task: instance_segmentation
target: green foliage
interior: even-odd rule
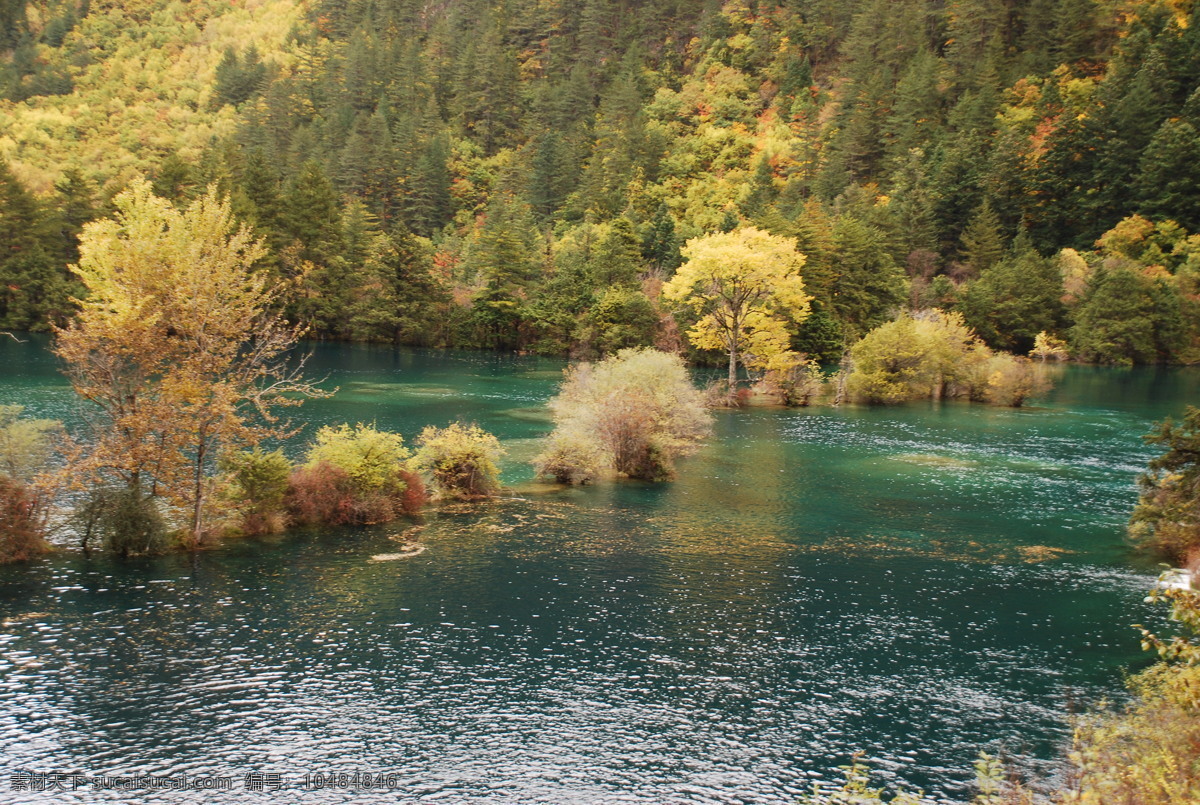
[[[1062,280],[1056,263],[1039,256],[1028,244],[1018,247],[1013,253],[983,269],[978,280],[967,285],[958,304],[967,325],[974,329],[989,346],[1018,353],[1025,353],[1032,349],[1037,333],[1056,330],[1063,325]]]
[[[1000,260],[1003,254],[1003,240],[1000,229],[1000,221],[989,203],[985,202],[967,226],[962,235],[963,256],[974,271],[981,274],[987,271]]]
[[[435,487],[443,497],[472,500],[494,496],[500,489],[499,471],[497,463],[503,451],[496,437],[473,424],[467,425],[456,422],[444,428],[427,427],[417,439],[419,449],[416,455],[416,465],[432,477]]]
[[[1075,314],[1075,324],[1070,333],[1073,353],[1086,360],[1121,365],[1158,362],[1169,358],[1181,346],[1184,334],[1178,290],[1166,278],[1149,276],[1129,267],[1120,266],[1111,268],[1101,264],[1092,276]]]
[[[419,477],[409,469],[411,453],[403,444],[402,436],[360,423],[352,428],[347,424],[321,427],[307,455],[305,465],[291,474],[286,506],[293,519],[300,524],[366,524],[387,522],[402,514],[414,515],[425,502],[425,491]]]
[[[1189,406],[1180,422],[1176,423],[1169,418],[1160,423],[1157,430],[1145,437],[1146,443],[1166,448],[1164,452],[1150,461],[1146,472],[1139,477],[1140,499],[1130,519],[1130,533],[1136,543],[1176,561],[1191,561],[1200,549],[1200,409]]]
[[[168,527],[156,499],[135,486],[101,487],[92,490],[75,514],[75,520],[82,537],[83,546],[86,550],[94,539],[98,539],[107,552],[122,558],[160,554],[168,548]]]
[[[30,14],[12,0],[0,6],[1,88],[13,99],[0,122],[0,153],[41,209],[30,217],[21,198],[0,205],[22,233],[43,232],[0,257],[0,327],[43,327],[70,317],[72,236],[61,237],[69,199],[51,190],[72,170],[110,195],[138,174],[154,175],[161,196],[179,200],[216,181],[270,247],[261,265],[299,291],[286,310],[317,336],[589,355],[648,340],[644,304],[594,312],[607,290],[646,278],[668,281],[686,240],[753,226],[798,241],[816,314],[795,333],[801,351],[834,360],[841,346],[894,317],[910,299],[902,268],[918,252],[934,270],[913,278],[913,308],[956,305],[963,281],[961,310],[989,345],[1024,352],[1037,333],[1066,327],[1046,265],[1022,247],[1006,258],[1012,233],[1026,227],[1041,254],[1088,247],[1130,213],[1200,228],[1196,173],[1200,104],[1199,14],[1185,4],[1102,5],[1088,0],[1030,0],[1004,6],[915,0],[887,13],[877,0],[756,6],[650,0],[615,11],[604,3],[544,4],[518,0],[500,8],[457,0],[419,9],[409,3],[263,2],[251,7],[223,0],[77,6],[55,2]],[[1107,332],[1110,322],[1138,321],[1098,294],[1072,339],[1084,359],[1111,362],[1200,360],[1200,319],[1186,281],[1176,278],[1154,305],[1166,329],[1157,334]],[[585,293],[562,293],[559,245],[586,239],[594,234],[578,276]],[[1180,322],[1166,322],[1171,306],[1184,308]]]
[[[74,242],[79,226],[93,214],[80,182],[66,181],[58,197],[45,201],[39,200],[23,187],[6,165],[0,160],[0,243],[6,244],[0,251],[0,328],[20,330],[45,330],[52,324],[62,324],[73,311],[70,298],[77,288],[66,269],[66,261],[77,256]]]
[[[25,407],[16,405],[0,405],[0,475],[17,482],[26,483],[32,482],[37,475],[47,469],[48,462],[54,451],[54,441],[61,436],[62,423],[52,420],[33,420],[20,418]]]
[[[652,343],[659,321],[659,317],[650,301],[640,290],[627,286],[613,286],[604,291],[584,317],[584,326],[590,330],[580,337],[579,341],[592,344],[598,352],[604,355],[613,354],[625,348],[647,346]]]
[[[305,466],[311,468],[324,464],[340,469],[347,475],[357,492],[364,495],[378,493],[388,495],[403,493],[405,483],[403,472],[412,453],[403,446],[403,438],[398,434],[379,430],[373,426],[360,423],[352,427],[348,424],[321,427],[317,432],[314,443],[307,454]]]
[[[986,384],[986,370],[991,357],[990,351],[964,323],[960,315],[933,310],[915,316],[904,315],[871,331],[850,349],[853,369],[846,380],[846,387],[852,397],[870,403],[890,404],[925,398],[974,397],[981,394]]]
[[[843,332],[858,336],[888,320],[903,303],[907,294],[907,284],[903,272],[887,249],[883,231],[854,217],[842,216],[835,221],[832,232],[833,244],[833,261],[835,277],[831,290],[830,307],[843,322]]]
[[[256,446],[253,450],[236,452],[222,457],[219,468],[224,472],[227,484],[224,495],[237,513],[237,530],[246,534],[262,534],[279,532],[287,525],[285,503],[293,465],[280,450],[267,452]]]
[[[712,416],[705,410],[702,393],[694,387],[679,357],[650,349],[625,349],[597,364],[582,364],[568,370],[560,392],[550,403],[556,426],[545,451],[534,461],[539,473],[563,482],[584,483],[609,473],[645,480],[665,480],[673,475],[675,458],[694,452],[710,432]]]
[[[252,45],[242,57],[231,47],[226,49],[222,58],[215,71],[212,103],[216,107],[225,104],[236,106],[243,104],[259,92],[267,78],[267,69],[260,59],[257,49]]]
[[[21,419],[22,405],[0,405],[0,563],[25,560],[45,552],[49,547],[45,541],[48,511],[54,485],[48,473],[48,462],[55,449],[54,441],[61,438],[62,426],[58,421]]]

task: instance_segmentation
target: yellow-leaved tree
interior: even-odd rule
[[[811,296],[806,294],[801,272],[806,257],[798,252],[795,239],[772,235],[754,227],[746,227],[731,232],[711,234],[689,240],[681,251],[686,261],[663,288],[663,296],[692,308],[701,317],[686,333],[692,344],[700,349],[721,349],[729,355],[729,386],[731,394],[736,386],[738,364],[753,368],[767,368],[789,349],[790,329],[808,315]]]
[[[76,476],[103,482],[118,481],[133,492],[165,496],[189,511],[185,541],[196,547],[203,538],[207,471],[220,449],[250,446],[286,430],[272,411],[321,393],[302,378],[303,361],[288,362],[286,353],[300,335],[273,312],[278,291],[254,265],[266,252],[246,227],[235,224],[228,202],[212,188],[184,211],[153,194],[148,183],[139,180],[115,198],[115,216],[85,225],[80,240],[80,261],[72,269],[89,291],[76,320],[56,333],[55,349],[77,394],[95,404],[91,444]]]

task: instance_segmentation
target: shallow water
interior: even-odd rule
[[[1128,555],[1121,528],[1134,499],[1134,477],[1152,451],[1138,439],[1154,421],[1197,399],[1197,371],[1069,369],[1055,392],[1031,409],[1015,411],[964,405],[719,412],[714,444],[682,465],[677,482],[657,486],[629,483],[559,491],[533,482],[525,463],[549,425],[541,407],[553,390],[563,364],[543,359],[321,345],[311,366],[340,392],[302,408],[307,423],[370,421],[413,437],[422,426],[466,418],[498,434],[509,448],[506,499],[487,506],[451,506],[430,513],[421,523],[240,541],[205,554],[118,563],[68,554],[0,570],[0,787],[13,802],[45,802],[47,795],[6,791],[11,770],[232,776],[232,793],[139,791],[137,801],[244,802],[247,772],[280,772],[296,802],[397,801],[396,792],[304,787],[304,773],[389,772],[403,799],[510,802],[790,802],[815,779],[832,780],[853,751],[865,750],[882,781],[904,781],[950,799],[966,799],[971,762],[981,748],[1021,754],[1033,768],[1054,757],[1068,733],[1067,710],[1121,692],[1120,671],[1147,663],[1128,624],[1157,617],[1141,600],[1157,569]],[[25,402],[33,414],[75,420],[69,394],[39,344],[0,343],[0,402]],[[60,801],[129,801],[129,794],[84,786]],[[427,550],[397,559],[401,540],[417,535]]]

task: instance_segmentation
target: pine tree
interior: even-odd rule
[[[1173,119],[1165,121],[1142,155],[1136,185],[1137,196],[1140,200],[1139,211],[1150,218],[1175,220],[1191,231],[1200,230],[1200,134],[1191,122]]]
[[[958,305],[966,323],[990,346],[1021,354],[1029,353],[1039,332],[1057,332],[1064,323],[1064,312],[1061,300],[1063,292],[1061,276],[1057,264],[1052,260],[1041,257],[1033,248],[1027,235],[1022,234],[1015,241],[1009,254],[982,271],[979,279],[969,284]]]
[[[831,297],[831,307],[848,335],[861,336],[874,327],[888,320],[903,303],[907,295],[907,284],[902,270],[889,254],[880,231],[851,216],[843,215],[837,218],[833,227],[833,250],[832,262],[835,274]]]
[[[154,174],[152,189],[155,195],[177,204],[187,200],[196,186],[195,173],[194,167],[185,161],[174,152],[165,157],[158,167]]]
[[[326,262],[336,254],[339,240],[340,214],[337,193],[319,163],[310,160],[302,166],[299,172],[286,186],[281,201],[281,225],[288,239],[298,244],[300,248],[297,258],[319,264]]]
[[[665,203],[660,203],[653,218],[645,224],[642,242],[642,257],[659,276],[667,276],[681,263],[680,242],[676,234],[676,224]]]
[[[589,273],[594,287],[601,289],[621,285],[627,286],[635,284],[641,269],[640,258],[640,245],[632,223],[625,217],[616,218],[609,226],[606,233],[600,240],[589,264]]]
[[[1004,248],[999,219],[993,210],[989,202],[985,201],[976,212],[961,236],[962,255],[966,261],[977,274],[981,274],[993,266],[1003,256]]]

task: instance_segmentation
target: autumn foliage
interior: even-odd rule
[[[695,452],[711,432],[712,417],[705,408],[703,395],[693,384],[680,357],[651,349],[626,349],[597,364],[582,364],[568,370],[559,394],[550,403],[556,426],[545,449],[534,462],[540,474],[568,483],[583,483],[611,474],[644,480],[661,481],[673,477],[676,458]]]

